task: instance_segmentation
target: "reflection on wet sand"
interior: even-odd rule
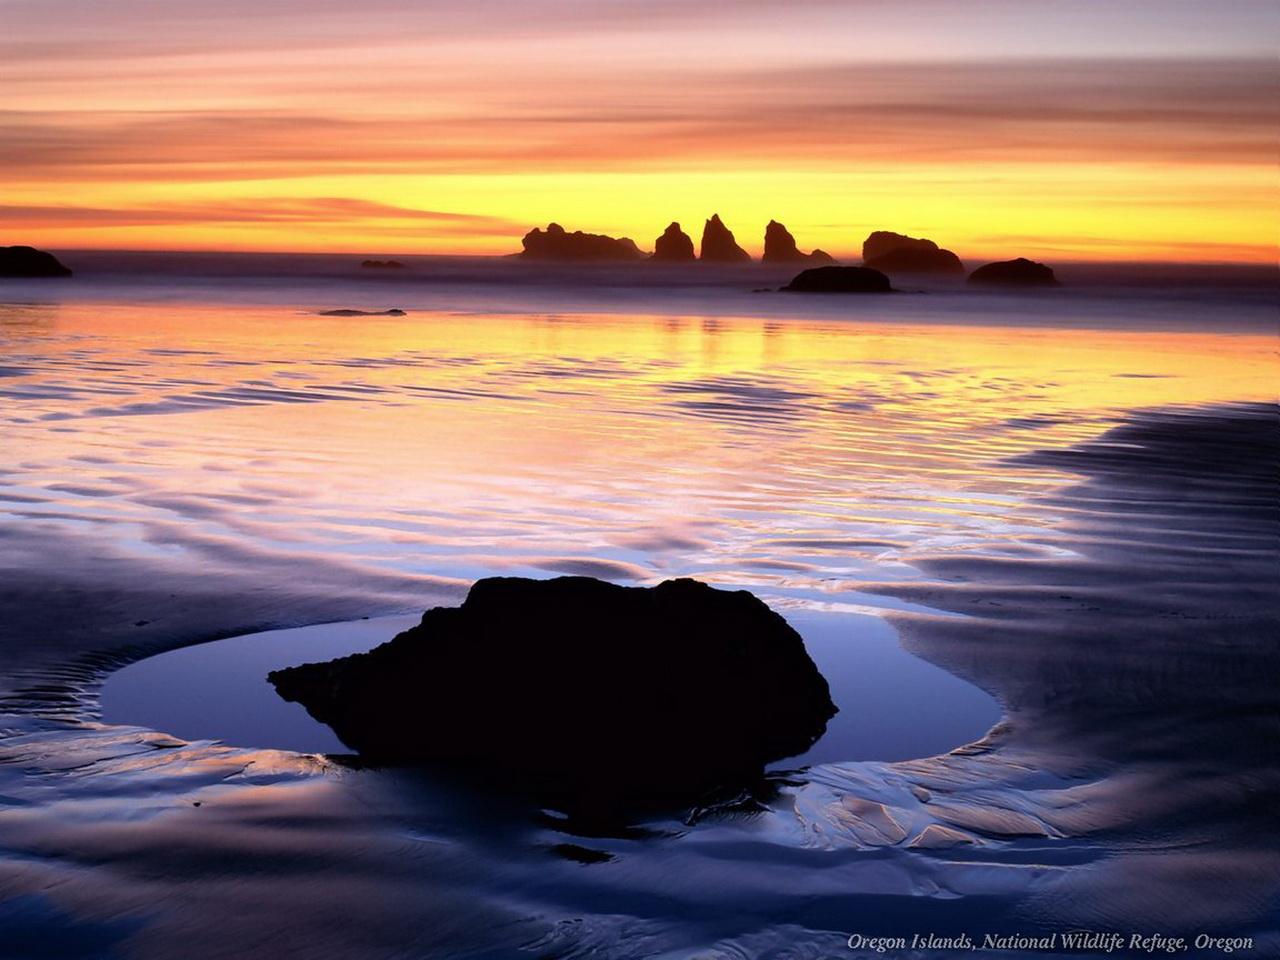
[[[311,956],[534,954],[640,956],[695,950],[726,956],[840,949],[850,928],[954,930],[1075,923],[1263,930],[1276,887],[1265,819],[1277,787],[1259,754],[1266,730],[1268,564],[1275,560],[1273,412],[1224,402],[1271,400],[1272,339],[1249,334],[1139,333],[737,318],[452,316],[322,318],[287,309],[69,304],[3,308],[5,459],[0,477],[0,697],[0,888],[5,929],[69,955],[256,955],[287,948]],[[891,615],[913,649],[996,693],[1009,715],[988,741],[942,757],[899,763],[824,763],[759,813],[647,824],[634,836],[570,837],[565,824],[409,774],[339,769],[315,758],[196,742],[93,722],[103,671],[168,646],[263,628],[408,611],[456,600],[479,575],[555,571],[648,582],[680,574],[751,589],[795,615]]]

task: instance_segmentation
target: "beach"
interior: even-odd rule
[[[763,270],[529,273],[522,265],[424,258],[409,280],[357,277],[331,259],[176,260],[148,275],[137,257],[102,255],[68,283],[0,281],[4,458],[0,466],[0,926],[15,957],[803,957],[880,955],[849,937],[972,936],[977,956],[1070,955],[1072,949],[986,948],[982,936],[1091,930],[1186,937],[1251,938],[1258,957],[1280,948],[1280,842],[1274,832],[1277,533],[1274,285],[1251,273],[1224,285],[1116,284],[1114,273],[1080,271],[1074,289],[990,294],[929,285],[882,297],[818,298],[772,293],[783,279]],[[115,672],[169,650],[266,631],[412,615],[458,602],[477,578],[568,574],[646,586],[681,575],[754,593],[800,628],[856,730],[777,779],[775,794],[756,804],[660,817],[588,837],[551,811],[414,771],[378,769],[203,733],[121,723],[103,714],[102,688]],[[947,713],[929,709],[941,676],[992,701],[991,728],[946,735]],[[338,309],[404,312],[404,316],[324,316]]]

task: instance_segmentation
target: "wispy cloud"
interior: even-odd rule
[[[13,227],[49,226],[80,227],[211,224],[346,224],[354,222],[383,221],[429,226],[435,233],[455,232],[467,235],[512,236],[522,225],[501,218],[470,214],[409,208],[351,198],[321,197],[261,197],[196,203],[144,204],[122,208],[88,207],[68,205],[45,206],[0,204],[0,223]]]
[[[1176,62],[1076,60],[1072,61],[818,67],[705,75],[691,72],[687,86],[706,91],[695,99],[674,91],[627,92],[629,81],[604,80],[554,104],[516,88],[480,111],[452,117],[432,104],[414,111],[412,98],[390,102],[391,91],[374,91],[372,103],[394,102],[395,113],[369,108],[364,115],[251,111],[0,112],[0,163],[13,179],[83,177],[205,180],[328,174],[652,169],[653,165],[777,163],[847,165],[870,160],[943,160],[1274,163],[1280,126],[1274,62],[1257,60]]]

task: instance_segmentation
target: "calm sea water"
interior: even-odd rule
[[[1244,299],[1208,313],[1191,302],[1089,293],[1004,298],[947,292],[860,299],[751,295],[740,279],[696,290],[626,288],[615,311],[522,312],[526,299],[608,299],[611,287],[589,286],[564,295],[512,284],[468,288],[471,298],[503,298],[505,312],[439,309],[439,285],[326,280],[319,291],[308,281],[166,278],[148,284],[136,278],[0,285],[0,416],[4,422],[3,503],[7,524],[39,528],[52,563],[64,543],[102,551],[104,577],[115,555],[218,575],[221,569],[253,570],[263,591],[324,565],[356,592],[392,575],[449,593],[484,575],[582,573],[643,582],[682,574],[756,590],[784,608],[876,610],[890,603],[858,586],[913,576],[912,554],[942,549],[1034,556],[1041,548],[1027,543],[1050,520],[1030,501],[1067,477],[1000,466],[1018,453],[1094,437],[1136,407],[1272,398],[1275,390],[1271,306]],[[405,317],[325,317],[320,310],[347,307],[409,309]]]

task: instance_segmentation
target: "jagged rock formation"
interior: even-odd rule
[[[428,609],[418,626],[367,653],[275,671],[268,678],[284,699],[298,702],[368,761],[379,763],[439,763],[472,769],[547,795],[563,808],[597,814],[661,804],[694,802],[711,790],[742,788],[759,779],[767,763],[808,750],[835,711],[826,682],[804,649],[803,641],[784,619],[747,591],[723,591],[689,579],[671,580],[652,588],[623,587],[584,576],[552,579],[492,578],[475,582],[461,607]]]
[[[915,238],[887,231],[875,231],[863,242],[863,266],[889,273],[916,273],[964,275],[964,266],[962,262],[953,252],[939,247],[934,241],[924,238]]]
[[[662,261],[677,262],[694,261],[696,257],[693,241],[681,228],[679,222],[671,222],[662,235],[655,240],[653,259]]]
[[[545,231],[535,228],[523,238],[523,257],[531,259],[566,261],[636,260],[646,257],[630,238],[616,238],[577,231],[570,233],[557,223],[550,223]]]
[[[976,269],[969,275],[967,283],[975,285],[1037,287],[1060,285],[1052,269],[1046,265],[1022,257],[1013,260],[990,263]]]
[[[406,265],[400,261],[392,260],[374,260],[365,260],[361,263],[361,267],[365,269],[406,269]]]
[[[751,262],[751,256],[737,244],[733,234],[721,221],[717,213],[705,223],[701,244],[700,260],[709,262],[732,263]]]
[[[0,247],[0,277],[9,278],[36,278],[71,277],[73,272],[50,254],[28,246]]]
[[[784,292],[813,293],[882,293],[893,292],[889,278],[879,271],[864,267],[840,266],[825,266],[802,271],[787,286],[780,288]]]
[[[804,262],[826,264],[836,263],[834,258],[817,248],[809,255],[798,250],[795,239],[783,224],[770,219],[765,231],[762,263],[799,263]]]

